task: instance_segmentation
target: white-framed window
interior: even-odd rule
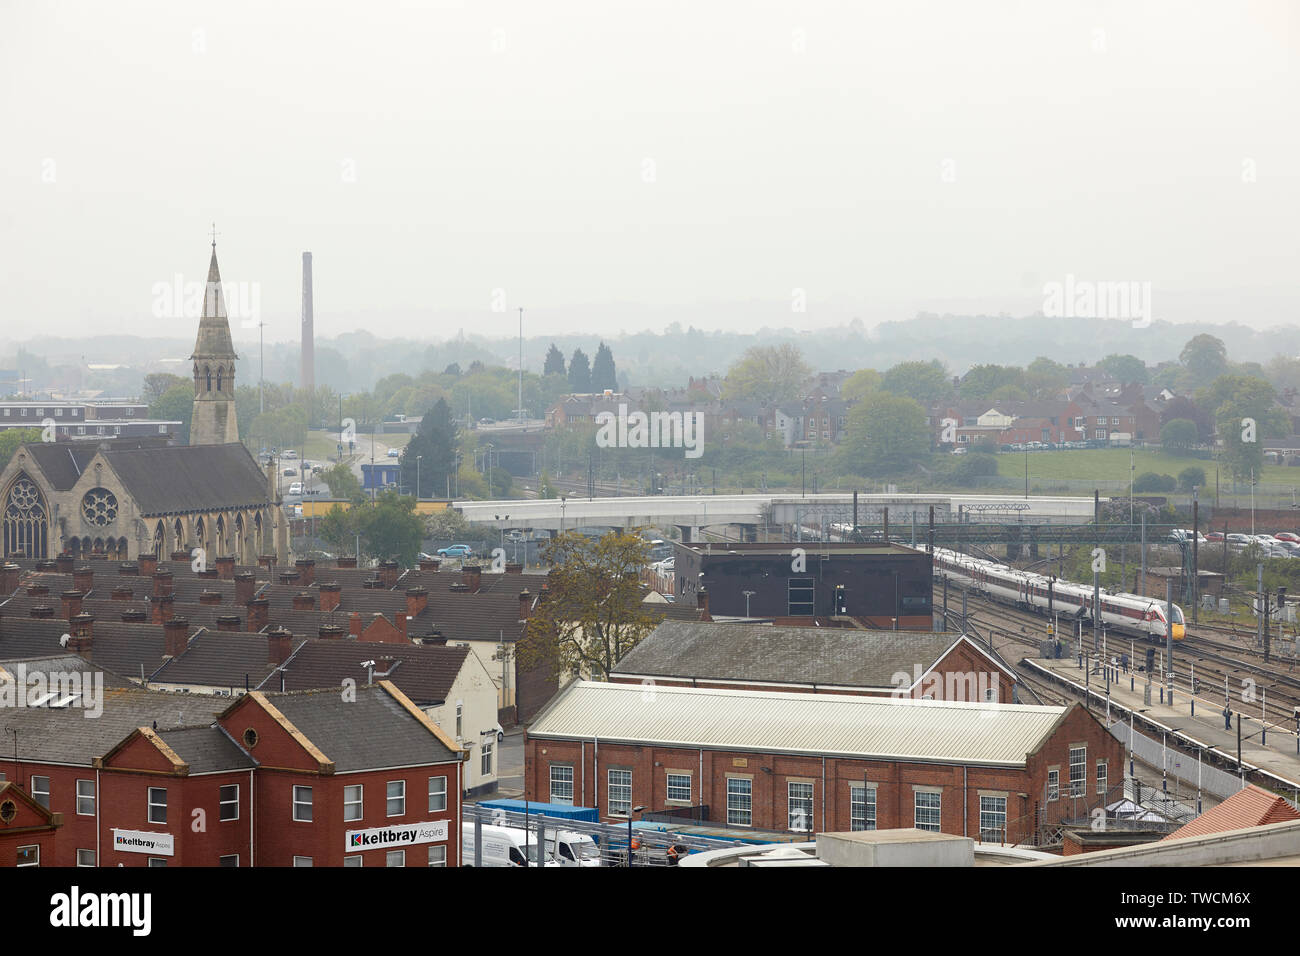
[[[166,858],[156,857],[149,857],[147,864],[149,868],[167,868],[168,863]]]
[[[352,856],[346,856],[343,862],[344,867],[363,867],[363,858],[359,855],[354,855]]]
[[[167,824],[167,789],[150,787],[148,791],[148,822],[155,824]]]
[[[238,868],[239,864],[239,857],[237,853],[230,855],[223,855],[219,857],[218,866],[224,868]]]
[[[386,867],[405,867],[405,850],[391,850],[386,853]]]
[[[1048,771],[1047,794],[1047,801],[1052,802],[1059,800],[1059,769],[1052,768]]]
[[[447,776],[442,776],[428,777],[428,813],[438,812],[447,810]]]
[[[95,815],[95,783],[93,779],[76,779],[76,814],[90,816]]]
[[[458,739],[463,736],[463,701],[457,701],[455,718],[456,722],[455,727],[455,734]]]
[[[428,849],[428,867],[446,867],[447,846],[445,845],[431,845]]]
[[[480,764],[480,771],[482,775],[492,775],[494,745],[495,743],[495,734],[482,738]]]
[[[788,782],[788,829],[797,832],[811,832],[813,825],[813,785],[809,783]]]
[[[628,770],[616,770],[610,769],[608,773],[608,812],[612,815],[629,815],[631,811],[632,772]]]
[[[344,789],[344,822],[362,821],[363,817],[363,785],[346,785]]]
[[[1071,747],[1069,751],[1069,768],[1070,796],[1075,797],[1083,797],[1086,792],[1086,747]]]
[[[96,867],[95,850],[91,849],[78,849],[76,857],[76,867]]]
[[[63,417],[63,408],[57,406],[54,411],[55,417]]]
[[[239,798],[239,784],[226,784],[219,787],[219,821],[237,821],[240,815]]]
[[[549,768],[550,786],[550,802],[569,806],[573,805],[574,795],[574,769],[572,765],[566,764],[551,764]]]
[[[727,777],[727,821],[729,826],[742,826],[747,827],[752,825],[752,780],[745,778]]]
[[[941,793],[934,791],[923,791],[919,790],[914,792],[914,824],[916,829],[936,832],[940,832],[941,822]]]
[[[688,774],[670,773],[666,777],[666,799],[670,801],[690,803],[691,799],[691,776]]]
[[[46,776],[33,775],[31,779],[30,794],[35,801],[48,810],[50,805],[50,778]]]
[[[1108,788],[1108,766],[1106,760],[1099,760],[1096,765],[1097,787],[1097,794],[1101,796],[1105,796]]]
[[[876,788],[855,783],[850,785],[850,829],[855,831],[860,830],[876,830]]]
[[[1006,842],[1006,810],[1007,798],[1003,796],[982,796],[980,798],[980,841],[988,843],[999,843]]]
[[[16,867],[39,867],[39,862],[40,850],[39,845],[28,845],[17,847],[16,858]]]
[[[313,867],[313,861],[312,857],[306,856],[293,856],[293,867]]]
[[[297,822],[312,822],[313,816],[313,800],[312,787],[308,786],[294,785],[292,795],[292,819]]]
[[[404,816],[405,812],[405,780],[387,781],[387,808],[386,812],[388,817]]]

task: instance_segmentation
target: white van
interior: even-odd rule
[[[483,838],[482,865],[488,867],[524,866],[526,858],[528,866],[537,866],[539,850],[535,834],[526,832],[522,829],[483,824],[481,828]],[[471,822],[462,823],[462,860],[464,866],[473,866],[475,857],[475,824]],[[561,866],[550,853],[550,840],[543,866]]]
[[[290,485],[288,493],[291,495],[303,495],[303,483],[299,481],[295,481]]]
[[[560,866],[575,867],[599,867],[601,863],[600,850],[591,836],[574,832],[561,830],[554,834],[548,830],[546,834],[547,855],[554,858]]]

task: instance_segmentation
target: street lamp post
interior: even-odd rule
[[[746,599],[746,617],[750,617],[750,597],[757,592],[750,590],[746,590],[742,592]]]
[[[633,864],[632,830],[633,814],[642,812],[647,808],[644,806],[638,806],[630,808],[628,816],[628,867],[631,868]]]

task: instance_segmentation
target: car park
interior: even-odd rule
[[[1251,543],[1251,538],[1247,535],[1239,533],[1231,533],[1227,535],[1226,539],[1229,544],[1240,546],[1245,546]]]
[[[1225,540],[1225,535],[1220,532],[1211,532],[1205,536],[1207,541],[1212,542],[1221,542]]]
[[[1295,543],[1300,543],[1300,536],[1290,532],[1283,531],[1276,534],[1275,536],[1278,540]]]

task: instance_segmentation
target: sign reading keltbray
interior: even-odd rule
[[[172,834],[158,832],[130,830],[113,828],[113,849],[122,852],[146,853],[151,855],[174,856],[174,839]]]
[[[384,849],[442,842],[448,840],[449,824],[446,820],[414,824],[396,825],[358,830],[345,831],[345,851],[356,852],[364,850]]]

